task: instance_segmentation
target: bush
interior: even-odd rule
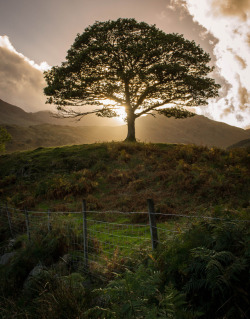
[[[157,260],[160,268],[163,274],[163,281],[165,285],[173,283],[176,288],[187,296],[187,301],[193,310],[205,313],[201,318],[211,319],[218,318],[246,318],[249,316],[250,284],[249,271],[250,273],[250,257],[249,238],[250,234],[247,224],[241,223],[225,222],[221,223],[209,222],[201,222],[194,226],[188,231],[177,238],[172,242],[166,243],[166,249],[163,250]]]

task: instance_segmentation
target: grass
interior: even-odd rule
[[[35,150],[4,155],[0,157],[0,201],[19,208],[27,207],[37,210],[80,210],[82,197],[86,199],[90,210],[147,211],[146,198],[154,198],[157,212],[176,214],[203,211],[208,208],[219,206],[231,209],[247,210],[249,206],[249,165],[250,161],[249,150],[243,149],[227,151],[221,149],[201,147],[190,145],[127,143],[99,143],[93,144],[51,148],[39,148]]]
[[[39,221],[29,243],[26,236],[17,237],[15,245],[10,249],[16,253],[8,264],[0,267],[0,302],[1,318],[53,319],[66,318],[159,318],[199,318],[203,319],[246,318],[249,314],[249,228],[243,223],[208,221],[195,221],[185,231],[183,227],[186,222],[181,220],[177,223],[172,220],[159,223],[159,227],[172,229],[181,225],[183,232],[167,237],[152,254],[150,247],[137,250],[131,229],[113,229],[112,233],[119,236],[129,235],[125,244],[130,249],[122,250],[113,247],[112,251],[107,247],[99,247],[101,240],[106,241],[110,240],[110,233],[104,233],[105,229],[101,223],[95,227],[102,232],[98,238],[90,238],[90,255],[97,263],[90,261],[91,273],[87,275],[82,266],[83,256],[82,246],[81,219],[71,215],[65,216],[61,215],[53,221],[51,233]],[[30,277],[29,272],[37,266],[41,267],[35,276]],[[71,257],[66,262],[69,252]],[[124,217],[122,222],[128,222]]]

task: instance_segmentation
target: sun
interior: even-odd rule
[[[105,105],[110,105],[114,106],[114,110],[118,116],[114,118],[121,123],[125,123],[126,121],[125,122],[127,115],[125,109],[125,107],[123,106],[116,106],[116,102],[113,101],[108,99],[105,99],[105,100],[101,102]]]
[[[119,107],[118,106],[115,112],[118,114],[118,117],[116,117],[117,120],[122,123],[125,123],[125,118],[126,120],[127,115],[125,111],[125,108],[122,106]]]

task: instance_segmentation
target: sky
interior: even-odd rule
[[[59,65],[64,61],[68,50],[73,43],[77,33],[82,33],[86,27],[97,21],[115,20],[119,18],[134,18],[138,21],[144,21],[157,27],[167,33],[173,32],[183,34],[186,39],[193,40],[211,55],[211,64],[216,67],[211,75],[221,86],[219,98],[209,100],[209,105],[197,109],[197,113],[204,115],[212,119],[243,128],[250,127],[250,0],[42,0],[0,0],[0,99],[23,108],[25,111],[32,112],[49,109],[49,105],[45,104],[46,98],[43,94],[43,89],[46,85],[43,76],[43,71],[54,65]]]

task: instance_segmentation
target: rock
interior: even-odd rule
[[[39,263],[38,265],[37,265],[32,269],[27,277],[27,278],[24,283],[23,286],[24,289],[28,289],[33,279],[34,279],[40,275],[44,270],[44,266],[43,265]]]
[[[4,265],[8,264],[11,259],[16,253],[17,252],[9,252],[11,253],[6,253],[0,257],[0,265]]]
[[[8,244],[8,248],[13,248],[15,244],[16,240],[17,239],[10,239]]]
[[[44,267],[40,264],[38,264],[38,265],[34,267],[31,271],[28,276],[28,278],[31,277],[35,277],[37,276],[43,271]]]

